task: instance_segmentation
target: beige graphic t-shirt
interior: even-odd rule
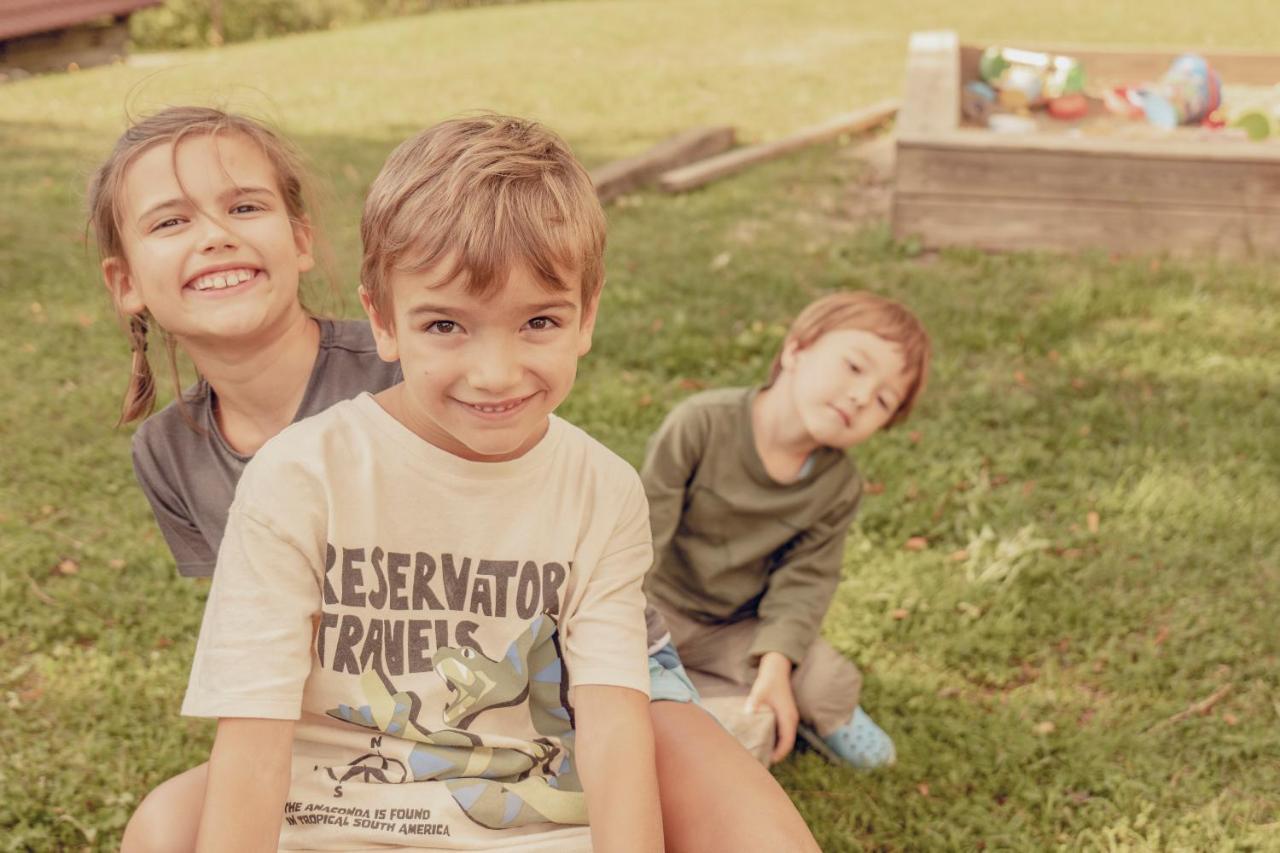
[[[634,469],[583,432],[553,415],[546,437],[520,459],[497,463],[472,463],[436,448],[410,432],[365,394],[290,427],[258,451],[239,483],[219,555],[182,712],[191,716],[297,719],[292,781],[281,834],[281,849],[590,850],[585,803],[575,761],[572,686],[591,683],[648,691],[642,579],[652,556],[645,495]]]

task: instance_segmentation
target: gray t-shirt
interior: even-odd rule
[[[135,473],[182,575],[191,577],[212,575],[236,486],[250,457],[236,452],[225,442],[214,415],[213,393],[203,380],[185,393],[189,415],[207,434],[192,429],[176,401],[145,421],[133,436],[132,454]],[[320,413],[336,403],[368,391],[376,393],[401,381],[399,363],[385,363],[378,355],[368,322],[353,320],[320,320],[319,351],[294,421]]]

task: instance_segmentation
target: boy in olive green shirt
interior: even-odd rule
[[[906,418],[926,380],[930,340],[918,320],[903,306],[866,292],[833,294],[808,306],[795,321],[773,366],[770,381],[761,388],[715,390],[696,395],[675,408],[652,439],[641,475],[649,502],[656,560],[645,584],[652,603],[664,614],[685,666],[750,688],[747,706],[770,708],[777,724],[772,760],[779,761],[791,751],[797,731],[827,752],[862,769],[894,763],[893,741],[859,708],[861,676],[856,667],[817,635],[841,575],[844,540],[861,496],[862,482],[844,451]]]

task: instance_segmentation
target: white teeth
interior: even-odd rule
[[[224,289],[228,287],[234,287],[241,283],[248,281],[256,275],[255,271],[246,269],[224,271],[200,277],[191,286],[200,291],[206,291],[212,289]]]

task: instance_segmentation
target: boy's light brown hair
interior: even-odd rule
[[[524,265],[550,290],[571,290],[574,274],[581,280],[581,299],[584,310],[598,295],[604,280],[605,217],[590,177],[561,138],[536,122],[500,115],[448,119],[403,142],[390,156],[368,192],[361,223],[363,254],[360,281],[372,305],[390,326],[392,295],[389,280],[393,272],[421,273],[441,265],[441,284],[462,276],[468,292],[483,298],[503,287],[513,266]]]
[[[852,291],[832,294],[816,300],[803,309],[793,322],[783,344],[794,342],[801,348],[809,347],[825,334],[834,330],[853,329],[872,333],[901,347],[906,368],[912,379],[896,411],[885,425],[886,429],[906,419],[926,384],[931,352],[931,340],[919,319],[906,307],[892,300],[864,291]],[[782,371],[782,354],[781,349],[773,361],[766,387],[772,385]]]

